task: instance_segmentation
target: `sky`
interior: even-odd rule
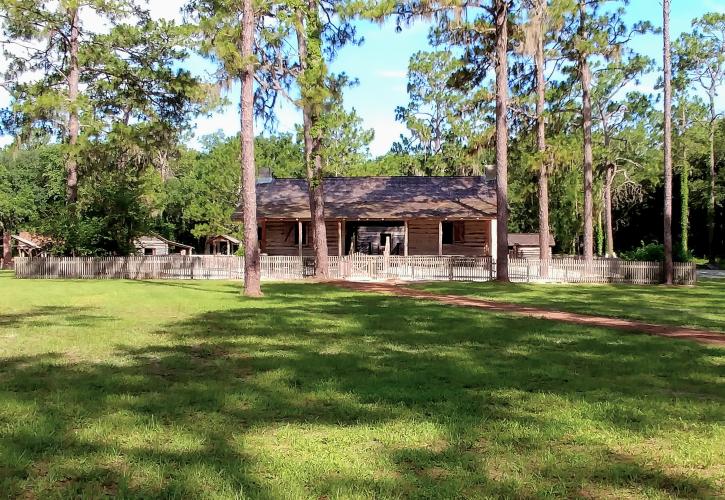
[[[373,156],[385,154],[396,140],[406,131],[404,125],[395,121],[395,107],[407,104],[407,68],[410,57],[418,51],[430,49],[427,39],[427,26],[420,22],[397,33],[393,22],[380,25],[361,21],[358,25],[358,32],[365,40],[362,46],[350,46],[342,49],[331,66],[332,71],[346,73],[360,82],[357,86],[346,90],[344,96],[345,106],[349,109],[354,108],[362,118],[364,127],[374,129],[375,135],[370,150]],[[233,86],[229,91],[230,105],[211,116],[200,117],[195,120],[194,133],[196,138],[221,131],[227,135],[235,134],[239,131],[238,86]],[[671,21],[671,32],[673,41],[683,32],[689,30],[692,19],[711,11],[725,12],[725,0],[672,0]],[[649,20],[655,27],[662,27],[661,0],[632,0],[626,11],[628,24],[641,20]],[[656,60],[661,66],[662,54],[661,36],[649,35],[636,38],[631,45],[635,50]],[[149,0],[149,8],[153,16],[179,20],[181,7],[186,0]],[[278,110],[278,131],[290,133],[301,120],[301,113],[290,105],[282,105]],[[196,56],[184,63],[184,67],[201,76],[208,76],[213,67],[202,58]],[[640,89],[651,92],[658,75],[652,74],[643,80]],[[725,92],[718,99],[719,107],[725,106]]]
[[[365,40],[363,46],[344,47],[330,68],[336,72],[343,72],[359,80],[359,84],[345,92],[345,106],[349,109],[353,107],[362,118],[364,126],[375,130],[375,138],[370,147],[373,156],[385,154],[406,130],[404,125],[396,121],[394,110],[398,106],[407,104],[407,67],[411,56],[420,50],[430,50],[427,37],[428,29],[422,22],[396,33],[394,22],[381,25],[371,23],[358,23],[358,32]],[[673,41],[684,31],[689,31],[692,20],[708,12],[725,12],[725,0],[672,0],[671,15],[671,34]],[[197,119],[196,132],[198,136],[222,130],[228,135],[239,132],[238,106],[234,105],[213,117]],[[632,0],[626,11],[628,24],[641,20],[649,20],[656,27],[662,27],[661,0]],[[662,39],[657,34],[637,37],[631,45],[636,51],[655,59],[661,66],[662,56]],[[279,112],[279,131],[293,131],[295,124],[301,122],[300,112],[285,105]],[[653,74],[643,80],[640,89],[651,92],[659,74]],[[233,88],[230,98],[237,102],[238,88]],[[725,106],[725,93],[719,97],[720,107]],[[167,3],[160,0],[151,0],[151,3]]]

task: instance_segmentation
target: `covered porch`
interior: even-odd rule
[[[418,218],[414,219],[338,219],[325,221],[329,255],[345,256],[354,254],[373,255],[394,255],[496,257],[496,220],[491,218],[457,219]],[[274,256],[313,256],[312,242],[313,230],[309,219],[285,219],[263,218],[260,223],[260,247],[262,254]]]

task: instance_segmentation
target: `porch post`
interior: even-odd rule
[[[404,256],[408,257],[409,253],[409,223],[407,219],[404,222]]]
[[[438,230],[438,255],[441,256],[443,255],[443,221],[439,219]]]
[[[298,220],[298,248],[299,256],[302,257],[303,253],[302,249],[303,245],[303,222]]]
[[[343,249],[342,228],[342,221],[338,219],[337,223],[338,237],[338,257],[342,257],[343,253]]]
[[[492,218],[489,222],[489,228],[490,254],[493,259],[496,260],[498,256],[497,253],[497,220]]]

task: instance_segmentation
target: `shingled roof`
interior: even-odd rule
[[[440,218],[476,218],[496,216],[496,192],[494,184],[482,177],[412,177],[337,177],[324,179],[326,219],[397,219],[431,217]],[[259,218],[309,219],[310,215],[306,180],[300,179],[274,179],[257,185],[257,209]],[[240,220],[242,216],[239,206],[233,218]]]
[[[524,247],[539,247],[539,233],[509,233],[508,238],[508,245],[511,247],[518,245]],[[550,234],[549,239],[549,246],[555,246],[555,241],[554,236]]]

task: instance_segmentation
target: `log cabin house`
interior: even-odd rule
[[[326,225],[329,254],[341,256],[354,253],[381,254],[387,242],[392,255],[425,255],[496,256],[496,184],[481,177],[336,177],[324,180]],[[300,179],[263,179],[257,183],[257,204],[261,250],[263,254],[285,256],[297,255],[308,256],[313,254],[307,181]],[[242,215],[240,205],[234,215],[234,220],[241,221]]]

